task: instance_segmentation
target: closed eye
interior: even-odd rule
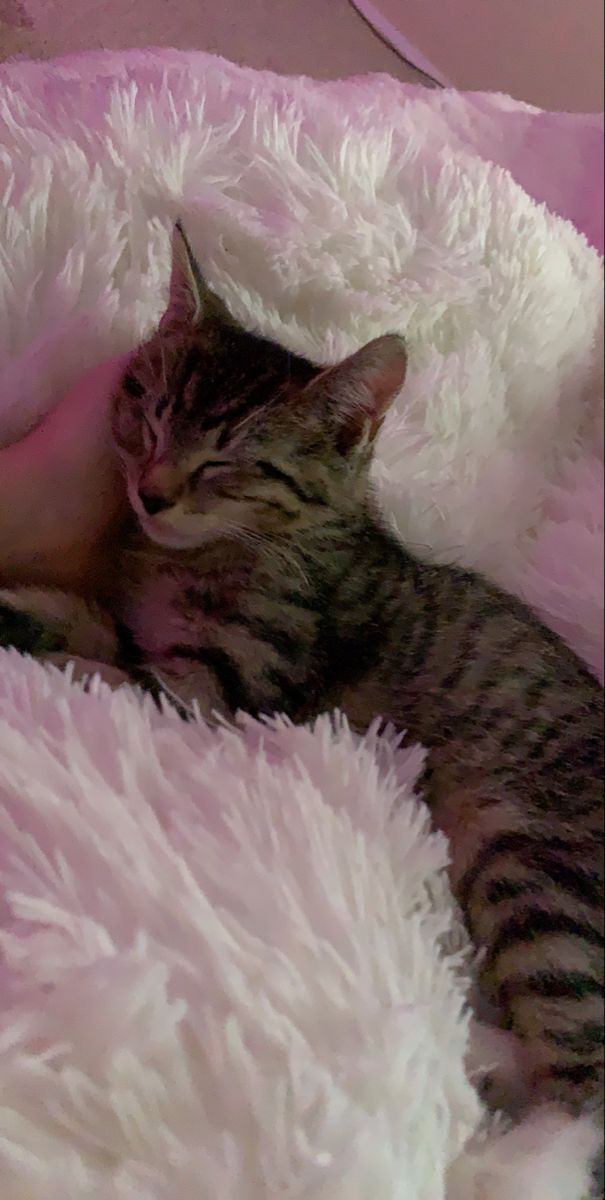
[[[232,468],[229,462],[218,460],[207,460],[195,469],[190,476],[190,481],[194,483],[203,479],[209,479],[226,473]]]

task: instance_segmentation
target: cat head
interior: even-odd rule
[[[391,334],[377,339],[338,365],[322,371],[277,345],[244,330],[205,282],[184,231],[177,225],[169,303],[156,334],[132,355],[113,405],[113,435],[126,472],[130,502],[146,535],[158,544],[175,548],[195,548],[216,537],[289,536],[326,521],[333,510],[344,513],[365,500],[373,441],[391,402],[405,381],[406,355],[402,338]]]

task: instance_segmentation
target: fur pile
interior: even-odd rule
[[[5,896],[1,942],[0,1176],[3,1200],[215,1200],[367,1200],[560,1200],[582,1200],[594,1137],[591,1127],[544,1112],[520,1130],[479,1136],[482,1112],[466,1070],[468,957],[443,879],[446,847],[413,794],[422,752],[399,750],[389,735],[356,741],[342,722],[324,717],[310,730],[280,722],[212,733],[100,686],[87,696],[57,672],[6,652],[0,663],[0,870]],[[324,363],[389,329],[405,332],[411,349],[408,383],[381,436],[375,479],[386,510],[405,539],[433,555],[469,562],[529,599],[597,672],[602,672],[602,266],[594,247],[562,216],[571,215],[598,246],[598,221],[591,205],[596,121],[575,118],[574,190],[551,150],[558,120],[562,146],[571,143],[570,121],[498,98],[426,93],[380,78],[321,85],[246,71],[204,55],[132,52],[46,64],[17,63],[3,69],[0,125],[0,442],[8,443],[32,425],[89,365],[127,349],[154,324],[166,300],[171,222],[181,215],[212,282],[245,323]]]

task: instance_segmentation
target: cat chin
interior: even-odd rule
[[[208,534],[187,535],[166,527],[160,528],[152,523],[144,521],[139,518],[140,525],[146,536],[156,544],[164,548],[179,549],[185,550],[197,548],[210,539]]]
[[[165,548],[185,551],[199,549],[213,542],[229,540],[241,541],[254,536],[251,530],[240,530],[231,523],[222,524],[219,519],[214,523],[209,522],[204,526],[188,530],[179,527],[177,522],[172,523],[164,518],[152,518],[137,509],[136,515],[139,526],[148,539],[159,546]]]

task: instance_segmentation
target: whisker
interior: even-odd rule
[[[296,555],[278,543],[271,536],[235,523],[226,522],[221,525],[220,536],[228,538],[245,546],[261,552],[269,559],[274,561],[281,568],[286,567],[294,570],[300,577],[306,587],[310,587],[310,581],[301,563]]]
[[[255,418],[261,416],[268,406],[269,405],[264,405],[258,409],[254,409],[245,416],[237,423],[235,425],[232,432],[234,437],[243,429]],[[229,440],[233,442],[233,437]]]
[[[158,670],[154,668],[146,668],[148,675],[152,677],[158,685],[160,689],[182,715],[184,714],[190,719],[195,716],[195,702],[185,702],[178,694],[166,681]]]
[[[278,564],[294,570],[299,576],[306,587],[310,587],[310,581],[297,555],[283,545],[279,543],[270,534],[256,534],[258,544],[262,545],[263,551]]]

